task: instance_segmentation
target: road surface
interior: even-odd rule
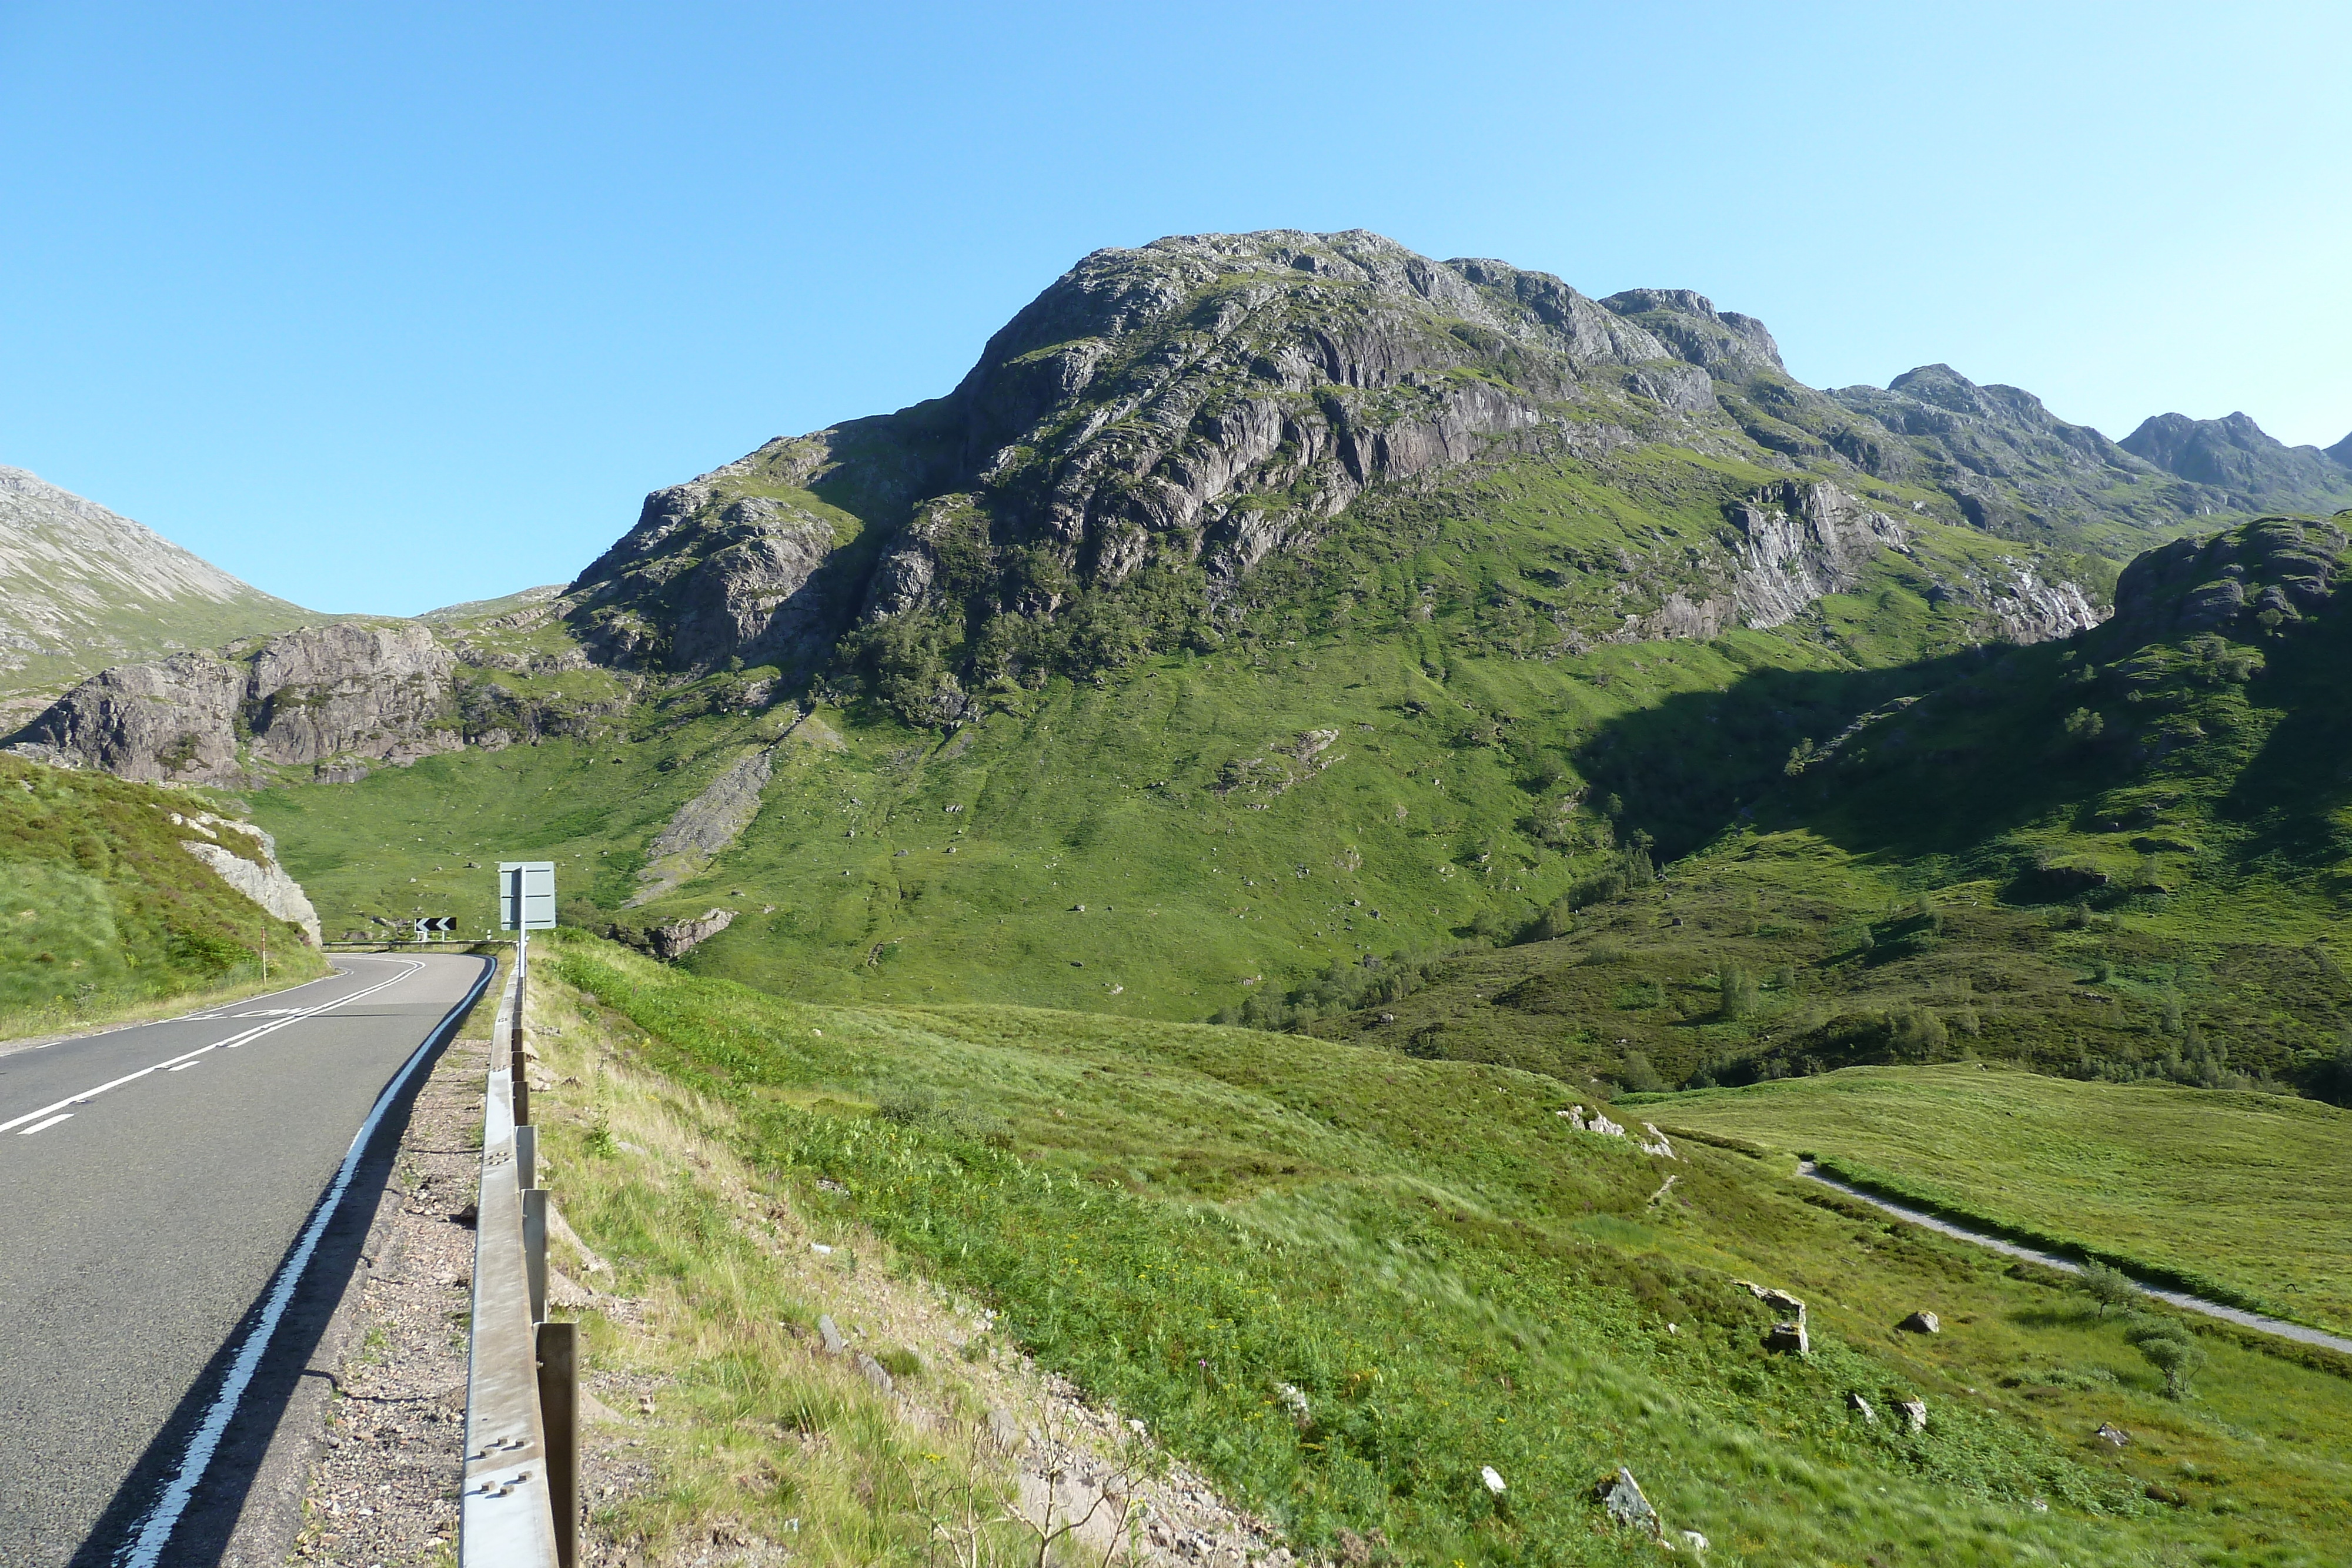
[[[0,1055],[0,1563],[29,1568],[90,1568],[112,1563],[148,1515],[215,1407],[236,1351],[263,1316],[260,1305],[388,1083],[484,977],[487,959],[453,956],[339,955],[337,976],[208,1012]],[[271,1333],[271,1351],[246,1390],[162,1563],[214,1563],[280,1408],[353,1263],[406,1109],[392,1105],[292,1303]]]

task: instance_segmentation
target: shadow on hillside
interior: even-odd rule
[[[1988,734],[1984,700],[1953,703],[1948,694],[2007,661],[2018,678],[2003,684],[2039,716],[2049,650],[1997,646],[1887,668],[1842,671],[1757,670],[1723,691],[1681,694],[1603,724],[1572,757],[1600,799],[1615,796],[1620,831],[1648,832],[1662,861],[1679,857],[1738,827],[1809,828],[1853,852],[1887,852],[1905,856],[1956,852],[2065,800],[2077,781],[2044,767],[2039,756],[2020,758],[2006,737]],[[1834,758],[1822,757],[1863,715],[1885,715],[1844,740]],[[1787,771],[1800,746],[1815,753],[1799,773]],[[1990,723],[2016,729],[2022,715],[1995,714]],[[1898,702],[1940,695],[1948,700],[1897,708]]]

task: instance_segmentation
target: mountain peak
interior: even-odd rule
[[[2173,476],[2248,498],[2248,505],[2272,505],[2267,498],[2280,492],[2340,504],[2352,499],[2352,472],[2337,453],[2352,454],[2352,435],[2338,448],[2289,447],[2265,433],[2252,418],[2240,410],[2219,419],[2200,420],[2174,412],[2149,417],[2119,444],[2126,450]]]
[[[1735,312],[1718,312],[1707,298],[1691,289],[1643,287],[1622,291],[1600,301],[1604,308],[1640,325],[1669,345],[1679,357],[1725,379],[1741,379],[1759,370],[1788,374],[1776,342],[1760,319]]]
[[[290,628],[312,618],[300,608],[261,592],[142,525],[18,468],[0,465],[0,714],[39,706],[31,694],[57,687],[108,665]]]

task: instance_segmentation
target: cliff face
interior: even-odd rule
[[[513,701],[418,622],[373,626],[340,625],[304,630],[215,653],[184,653],[157,663],[110,669],[70,689],[13,737],[13,751],[65,766],[90,766],[127,779],[155,781],[239,783],[290,768],[331,779],[357,779],[373,764],[402,764],[471,743],[495,747],[533,735],[545,714]],[[598,716],[592,704],[588,715],[568,712],[557,725]]]

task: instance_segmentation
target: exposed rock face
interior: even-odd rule
[[[312,627],[215,653],[189,653],[102,672],[68,691],[10,739],[12,751],[61,766],[88,766],[139,780],[239,783],[278,768],[310,768],[322,782],[363,779],[371,764],[402,764],[472,743],[493,748],[550,734],[586,734],[627,705],[625,683],[605,698],[520,696],[492,671],[542,676],[589,666],[578,649],[525,658],[467,643],[446,644],[424,623]],[[522,613],[545,621],[556,612],[538,607]]]
[[[686,669],[709,669],[734,658],[749,663],[801,659],[821,652],[853,605],[830,600],[817,574],[836,545],[848,542],[827,518],[810,509],[766,496],[732,494],[721,483],[745,468],[741,464],[647,497],[637,525],[576,580],[569,591],[583,607],[582,617],[608,657]]]
[[[1638,324],[1672,348],[1677,356],[1706,371],[1709,377],[1737,382],[1760,371],[1788,375],[1776,342],[1761,320],[1734,312],[1718,313],[1707,298],[1688,289],[1637,288],[1612,295],[1601,303],[1606,308]]]
[[[256,751],[270,761],[292,765],[314,764],[331,756],[353,755],[394,761],[460,746],[457,736],[430,727],[448,713],[454,660],[424,626],[413,623],[391,627],[328,626],[271,638],[253,662],[246,700],[256,706],[251,720]]]
[[[2146,553],[2128,565],[2118,580],[2114,625],[2120,633],[2140,642],[2182,632],[2219,631],[2268,614],[2273,625],[2294,622],[2318,609],[2333,596],[2346,566],[2347,534],[2332,523],[2272,517],[2204,539],[2181,539]]]
[[[238,755],[238,726],[249,728],[254,754],[269,762],[301,766],[341,755],[398,761],[460,746],[458,736],[435,727],[448,713],[453,660],[425,627],[412,623],[390,627],[328,626],[272,637],[244,661],[194,653],[107,671],[73,688],[14,737],[18,749],[56,762],[96,767],[122,777],[144,780],[233,781],[244,776]]]
[[[1431,261],[1376,235],[1275,233],[1179,237],[1089,255],[1000,330],[950,396],[894,415],[775,442],[740,462],[649,498],[636,529],[573,585],[582,622],[620,655],[677,668],[707,668],[727,658],[802,657],[856,617],[881,621],[969,595],[994,579],[1005,609],[1050,614],[1078,584],[1118,582],[1152,562],[1204,570],[1213,594],[1276,551],[1307,540],[1367,487],[1468,463],[1517,436],[1612,440],[1554,405],[1599,401],[1627,420],[1714,409],[1706,374],[1647,331],[1553,277],[1488,260]],[[812,494],[820,489],[888,522],[890,537],[862,581],[832,580],[822,564],[845,531]]]
[[[736,911],[714,907],[699,918],[682,920],[650,928],[646,935],[654,956],[664,961],[673,961],[683,956],[699,944],[727,928],[734,921]]]
[[[110,669],[79,685],[16,736],[13,749],[46,761],[69,766],[91,766],[123,778],[144,781],[227,779],[237,772],[235,719],[247,686],[245,669],[206,653],[182,653],[153,664]]]
[[[257,825],[203,813],[185,818],[174,812],[171,821],[203,836],[182,841],[182,848],[211,867],[222,879],[273,916],[301,928],[312,946],[322,940],[318,917],[303,889],[278,864],[274,838]],[[257,859],[221,841],[223,834],[241,835],[257,846]]]
[[[2119,444],[2124,449],[2168,473],[2221,492],[2245,509],[2278,508],[2298,497],[2324,509],[2352,503],[2352,467],[2340,454],[2352,447],[2352,435],[2337,448],[2289,447],[2264,433],[2252,418],[2239,411],[2218,420],[2194,420],[2176,413],[2150,417]]]
[[[1860,568],[1881,548],[1902,549],[1909,534],[1894,517],[1868,507],[1832,484],[1790,481],[1768,487],[1731,509],[1732,520],[1742,535],[1743,567],[1737,579],[1739,607],[1747,625],[1767,628],[1787,623],[1823,596],[1853,584]]]
[[[637,873],[642,887],[624,907],[633,907],[660,896],[704,870],[716,855],[732,844],[757,814],[762,792],[773,771],[772,750],[761,750],[739,759],[692,800],[683,806],[647,848],[648,863]]]

